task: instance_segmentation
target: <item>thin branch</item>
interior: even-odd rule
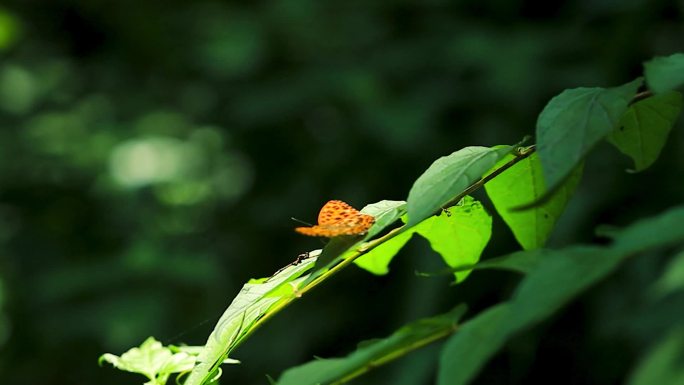
[[[456,204],[467,195],[469,195],[486,184],[486,183],[522,160],[530,156],[536,149],[536,145],[531,145],[531,146],[514,150],[515,158],[511,160],[499,168],[472,184],[461,193],[447,203],[438,211],[433,214],[435,215],[443,210]]]
[[[307,285],[297,291],[295,296],[288,298],[277,304],[260,318],[253,323],[252,327],[247,330],[239,339],[228,353],[232,351],[265,323],[290,304],[301,297],[320,284],[351,264],[358,258],[407,229],[406,225],[396,228],[381,237],[365,243],[359,247],[348,257],[322,274]],[[443,206],[443,210],[458,203],[462,198],[480,188],[486,183],[529,156],[535,151],[535,145],[519,148],[514,151],[515,158],[500,167],[471,185],[453,199]],[[434,213],[435,215],[440,213],[442,209]]]
[[[331,385],[342,385],[370,371],[375,368],[383,365],[394,360],[404,356],[413,351],[423,347],[441,339],[449,336],[458,330],[458,325],[454,324],[452,327],[444,329],[406,346],[376,360],[371,361],[362,367],[335,382],[331,383]]]

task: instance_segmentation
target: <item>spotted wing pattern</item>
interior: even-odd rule
[[[373,216],[361,213],[343,201],[335,200],[331,200],[324,205],[321,210],[318,217],[318,225],[307,227],[301,227],[295,228],[295,231],[305,235],[326,237],[330,238],[343,235],[358,235],[366,233],[375,221]]]

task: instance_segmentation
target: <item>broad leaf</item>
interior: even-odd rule
[[[608,137],[609,142],[616,146],[621,152],[631,157],[635,163],[635,171],[640,171],[649,167],[658,157],[667,140],[668,135],[682,108],[682,94],[676,91],[671,91],[647,98],[632,105],[622,117],[617,129]]]
[[[305,385],[328,384],[342,380],[347,381],[360,375],[371,369],[384,364],[452,333],[456,330],[456,324],[465,312],[466,308],[462,305],[445,314],[439,316],[423,319],[404,326],[387,338],[360,343],[357,350],[343,358],[323,359],[316,360],[288,370],[278,380],[277,385]]]
[[[541,249],[537,249],[529,251],[522,251],[495,258],[489,259],[470,266],[452,269],[456,271],[466,270],[470,269],[475,270],[490,269],[507,270],[519,273],[526,274],[535,269],[545,256],[546,251]]]
[[[371,215],[375,217],[375,223],[369,230],[365,240],[369,239],[381,232],[388,226],[397,221],[402,216],[406,214],[406,201],[401,201],[384,200],[365,206],[361,211],[362,213]]]
[[[543,260],[523,280],[514,293],[512,302],[515,314],[510,319],[512,329],[519,330],[544,319],[559,309],[582,291],[609,274],[627,254],[621,254],[608,249],[596,247],[579,246],[558,251],[549,250]]]
[[[579,88],[566,90],[552,99],[546,106],[539,116],[536,129],[537,145],[547,187],[549,191],[555,190],[560,184],[579,164],[591,149],[602,139],[613,131],[623,113],[627,110],[629,101],[635,94],[642,80],[638,79],[622,86],[608,89],[600,88]]]
[[[651,90],[656,93],[660,93],[675,89],[684,85],[684,53],[677,53],[666,57],[656,57],[644,64],[644,74],[648,85]]]
[[[408,219],[408,225],[412,226],[435,214],[448,203],[473,183],[477,181],[507,153],[512,149],[509,145],[495,148],[479,147],[467,147],[438,159],[416,180],[409,193],[407,201]]]
[[[492,218],[484,209],[481,203],[466,195],[460,203],[441,215],[429,218],[415,227],[415,231],[428,240],[433,250],[439,253],[447,264],[451,267],[477,263],[491,236]],[[466,271],[454,272],[457,283],[463,281],[470,272]]]
[[[455,272],[492,269],[499,270],[505,270],[523,274],[526,274],[535,269],[545,256],[547,251],[543,249],[536,249],[529,251],[522,251],[499,257],[493,258],[474,264],[467,264],[443,270],[443,271],[431,273],[418,272],[418,276],[431,277],[441,275],[449,275]]]
[[[678,207],[656,217],[637,222],[620,233],[613,244],[608,247],[575,247],[562,250],[534,250],[535,259],[542,256],[538,263],[521,282],[511,300],[487,311],[464,323],[460,331],[449,339],[443,349],[438,376],[438,385],[464,385],[474,378],[478,371],[495,352],[513,335],[548,317],[587,288],[607,276],[626,258],[635,254],[653,249],[684,242],[684,207]]]
[[[231,351],[251,328],[256,320],[262,317],[273,306],[281,301],[291,300],[295,295],[296,289],[304,278],[298,278],[312,267],[316,259],[315,255],[297,264],[289,266],[268,279],[253,280],[244,285],[241,290],[219,320],[198,357],[199,364],[192,370],[184,385],[199,385],[211,377],[218,367],[228,356]]]
[[[534,324],[551,314],[584,289],[609,273],[620,262],[615,253],[609,253],[600,248],[579,247],[558,251],[547,250],[545,255],[536,268],[531,271],[522,282],[511,301],[497,306],[464,323],[460,331],[448,340],[442,353],[438,375],[438,385],[457,385],[466,384],[475,377],[479,370],[503,345],[510,337],[521,330]]]
[[[440,357],[437,382],[438,385],[456,385],[467,384],[487,361],[505,342],[509,334],[508,326],[512,307],[509,303],[504,303],[492,307],[486,310],[473,319],[463,323],[456,334],[449,338],[443,349]]]
[[[147,384],[165,384],[170,374],[183,372],[192,369],[195,364],[196,357],[184,352],[173,352],[170,348],[162,346],[162,344],[151,336],[138,347],[133,348],[122,354],[120,357],[109,353],[105,354],[100,357],[100,362],[108,362],[120,370],[142,374],[150,380]]]
[[[481,203],[467,195],[458,205],[451,207],[448,211],[437,216],[433,216],[397,235],[388,241],[381,244],[355,261],[357,265],[375,274],[387,274],[388,266],[392,259],[411,238],[416,233],[427,239],[433,250],[439,253],[447,264],[452,267],[475,264],[479,259],[491,236],[491,217],[484,209]],[[454,273],[458,282],[462,281],[470,272],[461,270]]]
[[[356,265],[376,275],[383,275],[389,273],[389,264],[393,258],[413,236],[414,232],[409,230],[401,233],[374,248],[354,261]]]
[[[534,153],[486,183],[485,188],[497,211],[511,230],[520,245],[527,250],[543,247],[551,233],[556,222],[564,210],[575,189],[581,178],[582,170],[581,163],[545,203],[523,211],[511,210],[542,198],[547,192],[540,162],[537,154]],[[513,159],[515,155],[507,155],[495,168]]]
[[[680,244],[684,238],[684,206],[678,206],[670,209],[664,213],[657,216],[640,220],[615,234],[613,248],[621,252],[635,254],[651,249]]]

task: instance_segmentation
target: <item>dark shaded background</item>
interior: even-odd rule
[[[269,275],[301,252],[320,247],[319,241],[294,234],[291,215],[312,222],[324,201],[340,198],[358,207],[383,199],[405,199],[412,182],[436,158],[469,145],[512,144],[534,131],[536,117],[548,100],[567,87],[620,85],[641,74],[641,62],[659,54],[684,51],[681,1],[593,0],[560,2],[506,1],[262,1],[244,2],[194,1],[59,1],[13,0],[0,6],[0,380],[4,384],[140,384],[143,378],[97,366],[97,357],[103,352],[121,353],[152,335],[166,343],[203,344],[214,323],[246,279]],[[414,240],[395,260],[390,275],[378,278],[352,267],[275,318],[235,353],[244,365],[225,369],[225,384],[267,384],[265,377],[313,358],[346,354],[362,339],[386,335],[407,321],[441,312],[464,300],[471,306],[471,314],[506,298],[520,277],[508,273],[478,272],[462,285],[450,288],[446,279],[416,278],[414,270],[436,270],[442,265],[423,240]],[[670,311],[684,300],[653,310],[643,294],[661,272],[666,255],[649,255],[629,262],[615,277],[592,290],[552,320],[511,342],[484,370],[478,384],[518,384],[552,380],[556,384],[612,384],[621,381],[672,318]],[[593,239],[593,228],[601,222],[621,226],[681,202],[684,191],[683,129],[679,126],[655,167],[637,176],[624,173],[630,162],[605,144],[591,157],[583,183],[552,239],[552,247]],[[438,345],[432,346],[355,382],[359,384],[431,384]],[[518,248],[504,224],[495,217],[495,232],[484,258],[500,255]]]

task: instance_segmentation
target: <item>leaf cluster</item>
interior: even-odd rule
[[[486,362],[513,336],[545,320],[591,286],[610,275],[624,260],[657,250],[681,247],[684,243],[684,207],[673,207],[659,215],[641,220],[613,234],[609,245],[572,245],[554,251],[543,247],[581,180],[587,156],[603,139],[634,160],[634,173],[654,165],[682,108],[682,94],[676,90],[684,84],[684,53],[647,61],[643,77],[614,88],[578,88],[566,90],[550,100],[537,119],[535,145],[467,147],[438,159],[416,180],[405,201],[382,201],[365,206],[361,211],[377,218],[373,226],[365,236],[333,238],[323,249],[309,252],[307,258],[285,267],[272,276],[248,282],[226,310],[198,355],[184,385],[199,385],[217,381],[221,364],[262,325],[290,304],[353,263],[376,275],[388,274],[391,261],[415,235],[425,238],[433,250],[441,256],[456,285],[469,277],[473,270],[502,269],[525,274],[511,298],[479,313],[466,317],[465,305],[456,306],[452,311],[405,325],[390,336],[360,344],[358,349],[345,357],[318,360],[284,371],[275,384],[341,384],[434,341],[447,339],[439,357],[438,385],[466,384],[474,378]],[[683,374],[673,358],[681,349],[682,329],[675,329],[649,353],[630,379],[633,384],[666,383],[653,380],[682,378]],[[470,194],[483,186],[498,213],[510,229],[523,250],[480,262],[480,258],[492,235],[492,216]],[[137,371],[162,385],[172,371],[152,358],[149,365],[139,365],[141,353],[152,344],[148,342],[121,356],[103,355],[103,359],[124,370]],[[675,291],[683,288],[680,253],[671,272],[660,282],[661,291]],[[174,366],[173,372],[191,369]],[[154,344],[154,351],[164,350]]]

